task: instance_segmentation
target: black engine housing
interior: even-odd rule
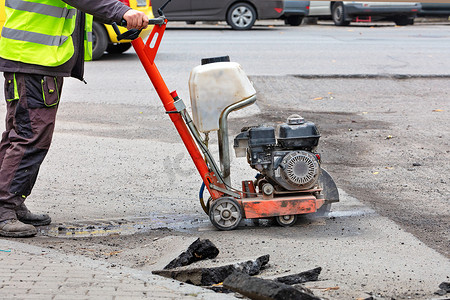
[[[234,138],[234,147],[237,157],[246,157],[251,167],[259,171],[263,176],[265,180],[274,186],[276,191],[298,191],[313,188],[317,183],[320,173],[320,163],[319,156],[314,153],[319,141],[320,135],[319,131],[314,123],[306,121],[298,115],[291,115],[286,122],[275,127],[269,126],[259,126],[242,128],[241,133]]]

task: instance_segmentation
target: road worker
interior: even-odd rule
[[[56,113],[60,99],[64,77],[72,77],[83,80],[84,60],[90,60],[92,52],[92,24],[93,16],[107,23],[119,22],[123,19],[127,21],[128,29],[135,28],[139,30],[148,26],[148,18],[144,13],[134,10],[117,0],[5,0],[6,21],[1,33],[0,46],[0,71],[4,72],[5,81],[4,88],[6,104],[6,129],[2,135],[0,146],[0,236],[15,237],[25,237],[37,235],[36,226],[49,225],[52,219],[46,214],[34,214],[25,206],[24,202],[31,192],[36,180],[40,166],[49,150],[54,129]]]

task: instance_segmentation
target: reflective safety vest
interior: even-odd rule
[[[60,66],[69,60],[74,54],[74,47],[72,37],[76,25],[77,9],[67,4],[60,0],[6,0],[5,5],[6,21],[1,33],[0,46],[0,57],[5,59],[44,66],[53,67]],[[92,16],[86,14],[86,21],[84,37],[85,56],[89,61],[92,57]]]
[[[93,16],[88,14],[86,14],[85,30],[84,35],[84,45],[85,53],[84,57],[86,61],[91,61],[92,59],[93,43],[92,26],[93,20]]]

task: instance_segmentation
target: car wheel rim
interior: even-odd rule
[[[343,8],[340,6],[338,6],[335,11],[335,16],[336,20],[341,21],[343,14]]]
[[[237,7],[232,13],[232,20],[235,25],[239,27],[245,27],[249,24],[250,24],[253,17],[252,13],[248,8],[244,7]]]

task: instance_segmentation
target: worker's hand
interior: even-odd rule
[[[136,10],[130,9],[123,15],[123,19],[127,21],[127,28],[128,30],[133,29],[143,29],[147,28],[148,24],[148,18],[145,13]]]

